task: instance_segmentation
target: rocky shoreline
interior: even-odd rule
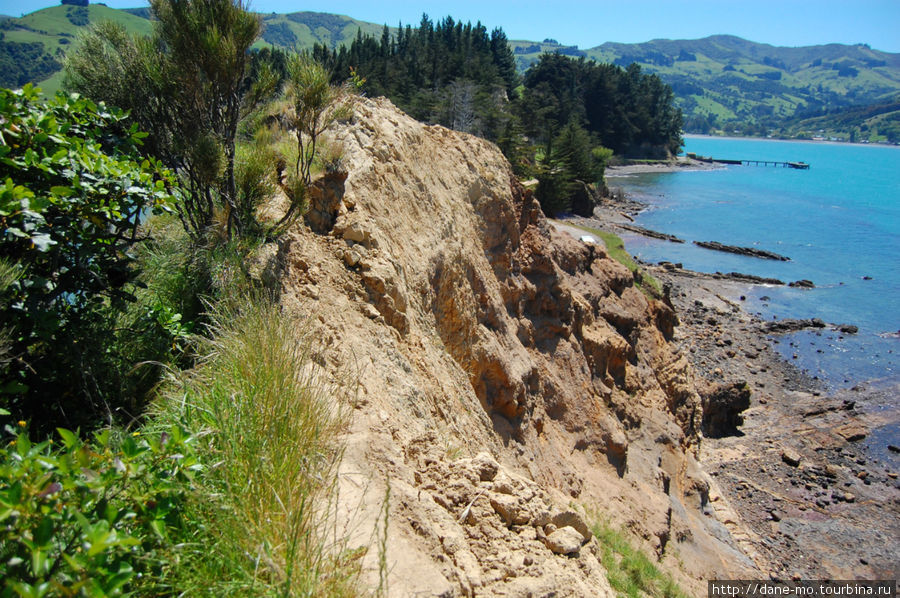
[[[778,579],[897,579],[900,573],[896,555],[900,553],[900,450],[878,431],[900,426],[900,413],[893,403],[900,392],[900,385],[866,385],[828,393],[822,382],[795,367],[774,349],[780,334],[806,328],[825,328],[825,322],[762,322],[742,308],[741,299],[753,285],[770,282],[739,274],[711,275],[684,270],[676,264],[644,265],[645,269],[662,283],[680,319],[674,340],[689,358],[696,372],[709,383],[704,402],[719,411],[715,417],[727,423],[724,429],[706,430],[700,460],[719,488],[710,492],[709,514],[716,513],[759,569]],[[628,198],[623,202],[610,201],[598,208],[593,219],[578,219],[576,224],[613,232],[635,228],[629,223],[642,206]],[[854,334],[853,325],[831,325],[838,333]]]
[[[749,407],[741,414],[743,422],[733,433],[714,438],[707,435],[701,449],[701,463],[715,479],[726,502],[741,518],[727,525],[735,536],[745,538],[754,561],[774,578],[896,579],[899,571],[895,555],[900,554],[900,483],[898,479],[898,460],[872,457],[878,448],[869,437],[873,430],[898,422],[898,413],[887,408],[900,387],[857,387],[828,394],[821,382],[788,363],[773,348],[768,325],[747,314],[732,298],[744,290],[739,284],[653,267],[647,269],[671,289],[670,296],[681,320],[674,340],[687,352],[696,371],[709,381],[711,390],[743,383],[750,391]]]

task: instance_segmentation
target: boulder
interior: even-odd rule
[[[581,533],[572,527],[566,526],[555,530],[544,539],[545,544],[553,553],[564,555],[576,554],[580,549],[583,543],[584,539]]]
[[[500,468],[499,463],[489,454],[484,451],[471,460],[471,465],[479,477],[480,481],[493,481],[497,474]]]
[[[578,180],[575,183],[575,192],[571,199],[571,209],[574,214],[585,217],[592,217],[594,209],[600,202],[596,189],[591,185]]]
[[[495,494],[490,497],[490,503],[494,510],[503,520],[507,526],[527,524],[530,518],[530,513],[524,508],[519,499],[515,496],[504,494]]]
[[[572,509],[555,512],[550,518],[550,522],[558,529],[562,529],[568,527],[575,529],[580,533],[585,542],[590,540],[593,536],[588,526],[581,515]]]
[[[781,454],[782,461],[789,465],[793,467],[798,467],[801,461],[801,455],[796,451],[789,448],[785,448]]]

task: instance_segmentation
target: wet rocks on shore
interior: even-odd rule
[[[699,241],[694,241],[695,245],[708,249],[747,256],[780,261],[790,261],[790,258],[770,251],[751,248],[727,245],[714,241],[709,242]]]
[[[800,319],[787,318],[763,323],[761,327],[764,332],[770,334],[785,334],[810,329],[823,329],[830,326],[820,318]],[[858,331],[858,327],[851,324],[831,324],[830,327],[835,330],[847,334],[856,334]]]
[[[619,227],[625,230],[649,237],[681,244],[685,243],[685,241],[677,236],[652,230],[637,226],[628,224],[619,224]]]

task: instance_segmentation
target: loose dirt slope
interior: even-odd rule
[[[262,276],[279,287],[286,312],[310,317],[307,325],[317,342],[315,359],[337,378],[359,379],[340,486],[340,514],[357,545],[372,542],[385,492],[389,485],[387,564],[389,595],[594,596],[611,594],[596,544],[585,525],[596,513],[629,530],[697,593],[705,592],[704,576],[759,576],[760,558],[740,542],[742,526],[695,461],[702,410],[688,360],[670,343],[676,319],[670,307],[641,293],[629,272],[598,247],[582,243],[550,228],[533,197],[520,186],[498,148],[481,139],[413,121],[385,100],[360,99],[351,121],[336,127],[331,136],[343,147],[344,173],[328,175],[318,184],[307,220],[268,252]],[[377,550],[371,549],[366,564],[377,584]]]

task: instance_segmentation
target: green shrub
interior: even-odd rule
[[[329,71],[308,53],[295,53],[288,56],[286,66],[287,73],[285,89],[285,98],[279,120],[296,140],[295,163],[288,164],[287,183],[284,188],[291,203],[286,213],[273,228],[270,234],[276,234],[286,229],[307,205],[307,193],[312,181],[314,163],[320,158],[318,144],[326,130],[333,122],[352,116],[352,109],[343,97],[347,90],[331,85]],[[343,163],[331,161],[329,167],[341,168]]]
[[[276,178],[277,171],[275,167],[280,158],[273,147],[266,129],[262,129],[251,143],[238,143],[236,148],[235,169],[235,176],[237,192],[237,206],[241,213],[240,218],[245,224],[246,233],[259,232],[257,220],[257,211],[264,201],[272,197],[278,189]]]
[[[175,426],[154,435],[112,433],[109,429],[96,432],[87,443],[71,431],[59,429],[60,444],[49,440],[33,444],[20,421],[20,432],[7,426],[0,457],[0,596],[115,596],[137,591],[146,595],[159,595],[172,591],[167,585],[168,572],[179,558],[173,537],[189,537],[189,523],[182,518],[182,510],[189,496],[191,479],[201,467],[194,451],[194,439]]]
[[[130,118],[150,134],[146,148],[179,174],[184,191],[176,207],[186,228],[197,241],[203,239],[219,218],[224,219],[223,231],[226,237],[243,233],[246,223],[240,220],[235,174],[235,146],[239,122],[274,92],[278,77],[267,67],[258,70],[256,79],[248,85],[251,58],[249,49],[260,33],[261,17],[246,10],[246,3],[240,0],[208,0],[201,2],[174,0],[152,0],[150,4],[155,23],[152,37],[131,35],[120,25],[108,22],[89,30],[66,58],[66,86],[90,97],[129,110]]]
[[[66,16],[69,22],[75,26],[82,27],[89,24],[89,15],[87,6],[70,6],[66,11]]]
[[[173,201],[174,175],[154,160],[137,157],[142,136],[134,125],[124,126],[125,114],[79,97],[59,94],[47,100],[28,84],[18,92],[0,89],[0,250],[0,257],[16,267],[19,274],[0,299],[0,315],[10,331],[13,359],[0,374],[0,403],[28,418],[37,413],[95,414],[108,410],[91,369],[95,348],[85,349],[82,340],[87,330],[105,337],[112,334],[108,309],[119,310],[134,297],[130,287],[137,277],[133,249],[140,240],[138,223],[147,213],[169,210]]]
[[[554,162],[539,167],[537,176],[538,184],[535,194],[544,212],[549,218],[561,213],[568,212],[571,207],[571,196],[574,188],[572,178],[565,166]]]

